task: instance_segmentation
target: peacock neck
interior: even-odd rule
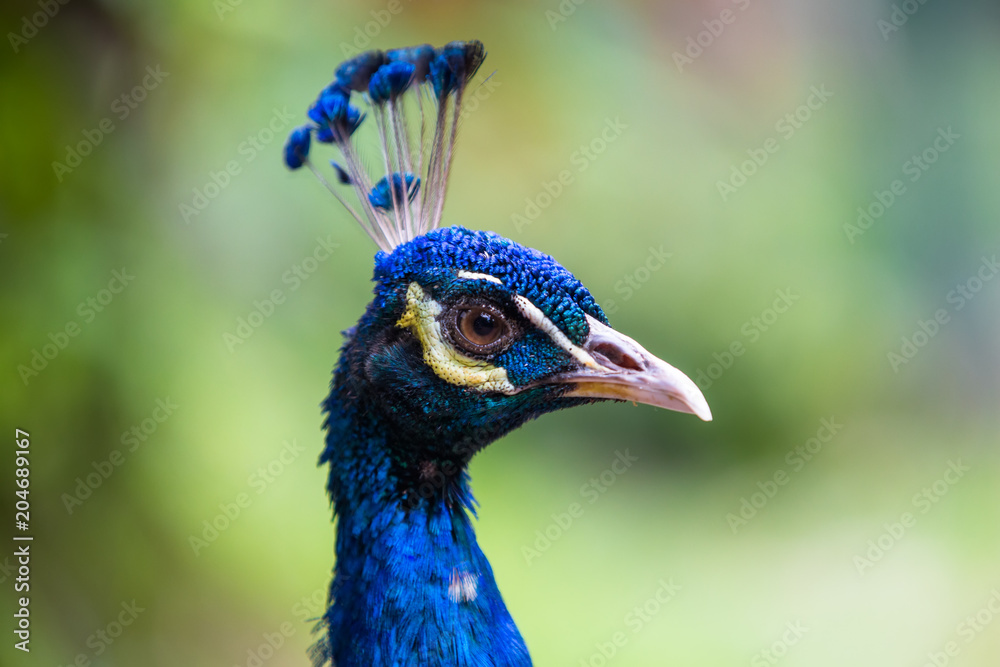
[[[328,637],[317,646],[317,654],[339,667],[359,665],[531,665],[527,649],[502,600],[489,563],[477,543],[470,515],[474,510],[463,458],[421,461],[398,454],[414,450],[419,443],[408,443],[406,434],[395,432],[378,405],[344,368],[343,358],[327,403],[327,447],[322,460],[330,464],[329,489],[337,518],[336,563],[325,620]]]

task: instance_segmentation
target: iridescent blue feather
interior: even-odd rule
[[[285,148],[285,163],[291,170],[307,165],[347,209],[380,248],[387,251],[440,225],[464,92],[486,55],[481,41],[453,42],[437,50],[427,45],[392,50],[365,52],[338,66],[333,83],[323,89],[307,114],[312,122],[293,131]],[[393,181],[414,178],[421,195],[415,198],[416,191],[390,188],[368,174],[353,136],[368,115],[372,116],[379,135],[379,156],[385,177]],[[350,184],[356,189],[357,210],[326,179],[309,158],[311,134],[320,143],[335,145],[341,151],[341,161],[335,167],[338,184]],[[370,109],[366,115],[353,103],[355,97]],[[428,117],[433,112],[433,132],[427,132]]]
[[[466,466],[484,446],[540,414],[597,400],[634,400],[712,418],[704,398],[689,378],[614,330],[588,290],[552,257],[489,232],[453,227],[440,228],[463,98],[487,53],[476,40],[364,53],[342,64],[307,112],[311,123],[293,130],[282,154],[289,169],[310,168],[377,244],[374,297],[357,326],[347,332],[325,407],[326,446],[319,462],[329,466],[328,489],[337,519],[336,562],[327,608],[316,629],[323,634],[311,651],[315,664],[339,667],[531,667],[528,650],[503,601],[487,558],[477,544],[472,524],[476,511]],[[361,155],[371,148],[358,145],[358,130],[368,119],[378,133],[376,174],[370,174]],[[318,144],[332,144],[341,155],[330,162],[333,184],[309,157]]]

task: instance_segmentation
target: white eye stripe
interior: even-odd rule
[[[609,372],[609,370],[595,361],[590,354],[572,342],[542,311],[529,300],[521,295],[514,295],[513,300],[522,316],[550,337],[553,342],[588,368],[603,372]]]
[[[502,281],[494,276],[487,274],[470,272],[462,270],[458,270],[457,274],[459,278],[479,280],[486,280],[498,284],[502,284]]]
[[[436,318],[441,312],[441,306],[424,295],[418,283],[412,283],[407,294],[409,305],[406,313],[396,326],[410,326],[423,319],[424,326],[414,327],[424,345],[425,359],[435,370],[439,377],[455,384],[478,385],[484,378],[456,378],[449,372],[442,372],[441,363],[444,342]],[[589,369],[603,373],[613,372],[597,362],[591,354],[569,339],[541,309],[524,296],[515,293],[512,300],[522,316],[551,339],[557,346]],[[504,284],[498,277],[487,274],[459,270],[457,276],[467,280],[485,280],[500,285]],[[504,368],[492,369],[503,372],[503,377],[489,377],[491,389],[511,393],[513,388],[507,380]],[[462,357],[462,365],[474,362],[452,349],[450,362],[456,361],[456,357]],[[430,301],[417,310],[424,310],[424,317],[413,317],[418,314],[412,310],[420,301]]]

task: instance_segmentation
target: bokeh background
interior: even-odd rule
[[[0,271],[2,381],[4,534],[13,533],[13,429],[27,429],[32,438],[32,653],[12,650],[10,546],[2,550],[4,665],[303,665],[332,564],[333,528],[317,458],[322,442],[320,409],[341,337],[367,304],[374,246],[312,177],[283,169],[280,146],[339,61],[359,49],[479,37],[490,51],[479,80],[492,73],[465,118],[444,222],[493,230],[556,255],[607,306],[613,323],[700,381],[716,417],[712,423],[643,406],[605,404],[547,416],[488,448],[472,464],[482,545],[537,665],[988,666],[1000,662],[1000,456],[998,449],[1000,281],[992,264],[1000,244],[1000,10],[991,2],[729,2],[285,2],[232,0],[149,2],[5,2],[0,12]],[[285,298],[239,345],[226,338],[275,289]],[[209,542],[191,543],[231,504],[244,493],[249,505]],[[622,475],[607,472],[619,451],[638,460]],[[564,530],[554,520],[576,502],[584,513]],[[141,609],[119,635],[114,625],[125,604]],[[553,199],[545,189],[565,169],[573,180]],[[337,245],[327,260],[303,263],[321,243]],[[118,294],[107,290],[117,271],[133,276]],[[312,268],[293,290],[295,266]]]

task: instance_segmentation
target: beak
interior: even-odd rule
[[[696,415],[704,421],[712,421],[712,415],[706,400],[697,385],[682,372],[650,353],[630,337],[618,332],[588,315],[590,334],[581,349],[597,363],[584,363],[580,370],[552,378],[554,382],[570,385],[570,390],[563,396],[609,399],[631,401]]]

